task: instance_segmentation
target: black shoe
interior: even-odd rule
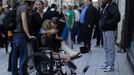
[[[99,47],[101,45],[96,45],[93,47]]]
[[[74,60],[79,58],[83,56],[80,54],[78,55],[77,55],[73,57],[71,57],[71,60]]]
[[[75,71],[77,69],[76,65],[70,61],[68,61],[67,64],[69,67],[70,68],[74,69]]]
[[[7,69],[8,72],[12,72],[12,69],[10,68]]]

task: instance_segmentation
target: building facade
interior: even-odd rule
[[[121,14],[121,20],[118,25],[117,38],[117,43],[120,43],[122,48],[126,50],[127,50],[127,58],[131,66],[133,72],[134,74],[134,13],[133,15],[134,11],[134,7],[133,9],[134,5],[134,0],[112,0],[118,4],[119,10]]]

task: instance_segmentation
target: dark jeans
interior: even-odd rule
[[[84,47],[87,47],[90,52],[91,44],[91,40],[93,28],[88,28],[90,27],[83,26],[82,29],[82,36],[84,43]]]
[[[81,42],[81,38],[80,31],[81,26],[79,22],[75,22],[74,26],[71,32],[72,40],[74,43],[76,40],[75,36],[77,36],[77,42],[80,43]]]
[[[18,55],[20,59],[19,62],[19,75],[26,75],[25,72],[24,67],[26,66],[24,66],[26,58],[28,57],[27,47],[26,36],[24,33],[14,33],[13,36],[13,47],[12,60],[12,75],[18,75],[18,71],[17,67],[18,63]]]
[[[103,45],[103,36],[102,32],[98,27],[96,30],[96,45],[98,45],[99,47],[100,44]]]
[[[5,43],[6,52],[8,52],[8,33],[6,29],[3,25],[0,25],[0,46],[4,46]],[[3,35],[6,37],[2,37],[2,33]]]
[[[13,48],[12,38],[12,36],[10,40],[11,42],[11,51],[9,55],[8,66],[8,71],[12,71],[12,60]]]

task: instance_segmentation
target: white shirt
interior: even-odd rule
[[[79,22],[80,18],[80,12],[78,10],[74,10],[75,14],[75,22]]]
[[[44,8],[43,11],[45,13],[49,7],[50,6],[48,6]]]

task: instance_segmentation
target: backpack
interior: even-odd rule
[[[19,5],[17,5],[13,7],[13,10],[9,10],[6,14],[3,20],[3,24],[6,29],[12,31],[16,28],[16,14],[17,6]]]

